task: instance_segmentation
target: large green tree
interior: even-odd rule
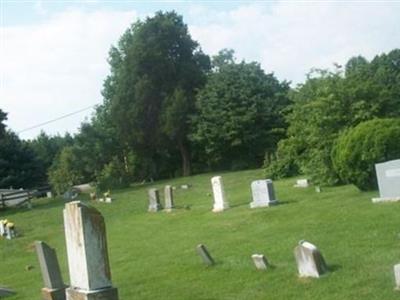
[[[193,118],[193,132],[191,137],[198,149],[204,150],[202,161],[207,162],[211,168],[233,168],[233,169],[259,166],[262,162],[266,151],[270,153],[274,152],[277,142],[284,136],[286,125],[282,116],[282,111],[288,104],[287,92],[289,88],[288,83],[284,82],[280,83],[273,74],[265,74],[259,64],[242,62],[236,63],[233,57],[233,51],[223,50],[213,60],[214,72],[209,75],[207,84],[199,92],[196,103],[197,111]]]
[[[208,57],[202,53],[197,42],[192,39],[181,17],[174,12],[158,12],[154,16],[135,23],[124,33],[116,47],[112,47],[109,58],[111,73],[105,81],[103,93],[106,105],[110,107],[111,116],[115,126],[119,141],[125,147],[136,153],[140,157],[142,170],[146,172],[142,177],[158,177],[162,175],[162,166],[168,169],[175,168],[168,163],[176,161],[177,155],[181,157],[183,175],[190,175],[190,149],[187,137],[189,116],[194,110],[195,91],[205,83],[205,75],[210,66]]]

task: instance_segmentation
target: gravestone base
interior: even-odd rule
[[[260,203],[261,202],[251,202],[250,204],[250,208],[268,207],[271,206],[276,205],[278,204],[278,200],[271,200],[273,201],[268,201]]]
[[[92,291],[88,291],[71,288],[67,288],[66,291],[67,300],[118,300],[118,293],[117,288],[109,288]]]
[[[379,198],[372,198],[372,202],[375,203],[393,202],[397,202],[400,201],[400,197],[383,197]]]
[[[225,211],[225,210],[229,208],[227,207],[214,207],[212,210],[212,212],[216,213]]]
[[[64,300],[66,299],[65,288],[56,289],[42,288],[41,292],[42,296],[42,300]]]

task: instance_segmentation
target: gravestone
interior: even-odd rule
[[[252,182],[251,185],[252,196],[253,200],[250,204],[250,208],[265,207],[270,206],[276,204],[277,204],[278,200],[276,199],[272,180],[268,179],[264,180],[257,180]]]
[[[255,265],[258,270],[266,270],[268,266],[268,262],[264,255],[260,254],[254,254],[251,256],[253,261]]]
[[[380,197],[378,198],[373,198],[372,200],[374,203],[379,202],[387,202],[400,201],[400,159],[396,160],[393,160],[382,163],[375,164],[375,166]]]
[[[170,185],[166,185],[164,189],[164,194],[165,206],[165,210],[168,212],[172,211],[172,210],[174,207],[173,190],[171,186]]]
[[[101,299],[114,300],[118,300],[118,294],[117,289],[112,287],[111,276],[108,254],[105,223],[102,214],[94,208],[85,205],[79,201],[73,201],[65,205],[64,214],[64,224],[67,249],[67,254],[70,279],[70,287],[66,289],[66,300],[96,300]]]
[[[400,264],[396,264],[394,267],[395,283],[395,288],[396,290],[400,290]]]
[[[208,266],[211,266],[215,264],[215,262],[209,253],[207,249],[204,244],[199,244],[196,248],[196,250],[199,255],[202,259],[203,263]]]
[[[59,265],[55,249],[51,248],[45,243],[41,241],[36,241],[35,243],[36,251],[38,258],[44,283],[44,288],[42,288],[42,300],[66,300],[65,291],[66,287],[63,282]]]
[[[223,183],[221,176],[216,176],[211,178],[212,189],[214,198],[213,212],[221,212],[228,208],[229,206],[225,196],[224,188]]]
[[[294,252],[298,270],[300,277],[313,277],[318,278],[327,271],[327,267],[324,259],[322,255],[316,246],[306,241],[300,241],[298,246],[295,248]]]
[[[309,184],[308,179],[300,179],[296,180],[296,185],[295,183],[294,187],[301,188],[305,188],[309,187]]]
[[[159,193],[158,189],[152,188],[148,190],[149,204],[148,211],[151,212],[156,212],[162,209],[162,208],[159,197]]]

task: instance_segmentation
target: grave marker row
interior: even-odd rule
[[[322,255],[316,246],[306,241],[300,241],[298,245],[294,250],[294,254],[296,261],[299,277],[309,277],[318,278],[322,275],[326,273],[328,269],[324,259]],[[213,266],[215,262],[205,245],[199,244],[196,248],[196,250],[205,265],[209,266]],[[266,257],[262,254],[253,254],[251,257],[255,266],[259,270],[267,270],[270,265]],[[397,270],[395,266],[395,271],[397,275],[396,279],[400,280],[400,263],[397,268]]]

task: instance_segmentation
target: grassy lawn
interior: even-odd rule
[[[316,193],[313,187],[303,189],[293,188],[294,179],[274,182],[277,196],[281,204],[274,207],[253,209],[248,208],[251,199],[250,182],[263,177],[261,169],[229,173],[222,173],[226,192],[231,208],[225,212],[217,214],[211,212],[212,202],[210,178],[216,174],[207,174],[156,183],[113,192],[115,202],[111,204],[99,203],[95,205],[102,213],[106,221],[113,285],[119,288],[120,300],[143,299],[274,299],[317,299],[321,300],[370,299],[388,300],[400,298],[400,293],[394,291],[393,265],[400,261],[400,204],[372,204],[370,199],[378,193],[362,193],[352,186],[326,188],[320,193]],[[42,280],[33,244],[34,240],[42,240],[56,248],[65,280],[68,283],[62,215],[63,204],[61,200],[46,200],[37,201],[32,210],[11,210],[0,212],[0,218],[7,218],[14,221],[22,236],[14,240],[0,240],[0,285],[15,289],[18,293],[6,299],[39,299]],[[319,279],[298,279],[293,252],[295,246],[302,238],[318,245],[332,272]],[[193,184],[189,190],[179,189],[175,190],[175,204],[179,207],[173,213],[147,213],[147,188],[152,187],[162,188],[166,184],[178,185]],[[205,244],[217,263],[213,268],[204,266],[195,251],[195,246],[200,243]],[[264,253],[274,268],[265,272],[256,270],[250,258],[253,253]],[[28,265],[34,266],[32,270],[27,270]]]

